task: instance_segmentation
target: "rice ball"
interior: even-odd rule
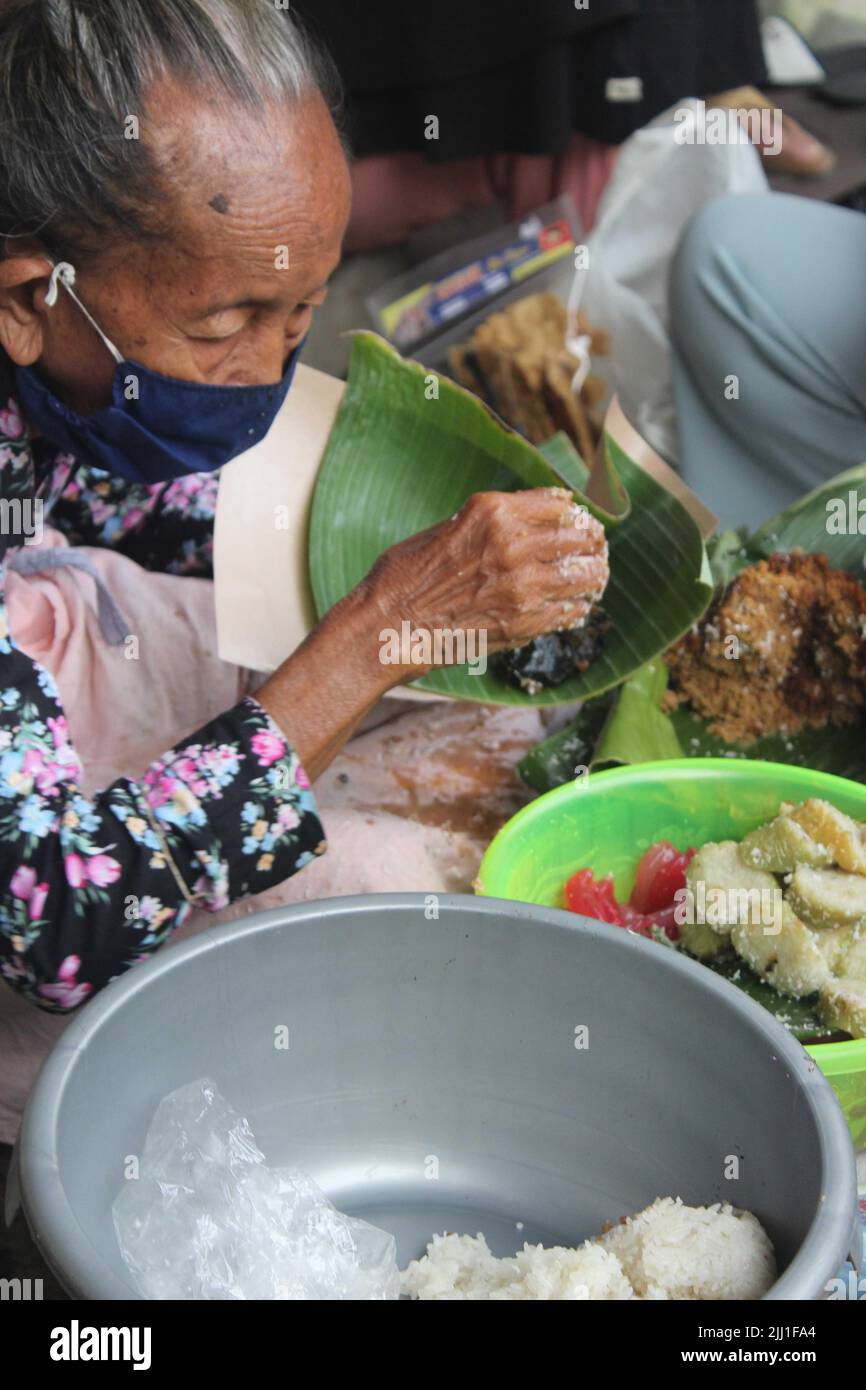
[[[776,1265],[771,1242],[755,1216],[722,1203],[703,1208],[687,1206],[678,1198],[660,1198],[642,1212],[618,1224],[600,1239],[605,1249],[617,1256],[638,1297],[644,1299],[698,1300],[754,1300],[763,1297],[776,1278]]]

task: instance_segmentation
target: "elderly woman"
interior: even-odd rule
[[[264,437],[289,389],[300,347],[338,259],[349,210],[349,173],[331,111],[327,72],[282,5],[257,0],[0,0],[0,472],[3,494],[3,559],[8,578],[90,563],[81,547],[110,547],[146,572],[154,606],[164,601],[166,574],[191,582],[211,575],[212,526],[219,467]],[[54,681],[0,610],[0,970],[12,986],[48,1009],[67,1010],[160,946],[197,906],[212,910],[287,879],[325,848],[310,786],[386,689],[420,673],[380,663],[378,634],[385,627],[484,629],[491,651],[580,619],[607,578],[604,533],[560,491],[477,495],[458,515],[386,552],[371,572],[261,687],[164,752],[136,779],[121,778],[88,796]],[[25,545],[34,502],[63,545]],[[106,641],[118,640],[111,594],[99,594]],[[115,711],[117,740],[138,719],[135,707]],[[251,830],[250,819],[268,827],[268,853]],[[187,663],[206,659],[190,642]]]

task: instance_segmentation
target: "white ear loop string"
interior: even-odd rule
[[[54,307],[57,302],[59,291],[59,284],[62,283],[67,291],[73,299],[103,342],[117,364],[121,364],[125,360],[115,346],[105,334],[76,293],[73,287],[76,280],[76,272],[74,266],[67,262],[54,263],[45,297],[45,306]]]
[[[567,308],[567,317],[566,348],[577,360],[579,364],[571,383],[571,388],[574,395],[578,398],[591,369],[590,349],[592,341],[589,335],[580,332],[578,315],[587,269],[576,269],[571,288]]]
[[[54,263],[44,303],[49,307],[54,307],[57,302],[59,292],[58,283],[61,279],[71,294],[76,277],[75,269],[69,262]]]

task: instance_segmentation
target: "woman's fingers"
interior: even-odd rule
[[[498,521],[506,525],[511,536],[535,535],[539,529],[567,534],[573,532],[580,541],[593,546],[605,537],[603,528],[586,507],[574,502],[571,493],[559,488],[541,488],[510,493],[479,493],[472,496],[452,520],[464,519],[473,524],[479,521],[494,524]]]
[[[566,615],[577,606],[597,602],[604,590],[608,579],[608,567],[604,557],[573,554],[553,563],[545,563],[531,559],[505,576],[493,574],[486,578],[478,593],[479,604],[487,606],[489,617],[522,628],[546,605],[555,604],[560,612]],[[556,626],[566,626],[564,618]]]
[[[381,559],[368,580],[376,587],[381,608],[393,615],[393,626],[406,619],[426,629],[441,627],[482,630],[491,649],[519,645],[542,633],[574,626],[585,618],[590,606],[601,597],[608,579],[607,542],[602,525],[564,489],[550,488],[508,493],[476,493],[453,518],[392,548]]]

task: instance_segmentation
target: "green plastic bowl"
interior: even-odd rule
[[[617,896],[623,901],[630,893],[638,860],[650,845],[665,838],[681,849],[725,838],[738,839],[776,813],[780,801],[822,797],[859,820],[866,819],[866,785],[805,768],[767,762],[708,757],[644,763],[591,774],[540,797],[515,815],[493,839],[482,860],[476,885],[478,894],[562,908],[565,881],[577,870],[590,866],[597,875],[613,874]],[[866,1039],[813,1045],[807,1048],[833,1087],[846,1117],[856,1147],[866,1146]]]

